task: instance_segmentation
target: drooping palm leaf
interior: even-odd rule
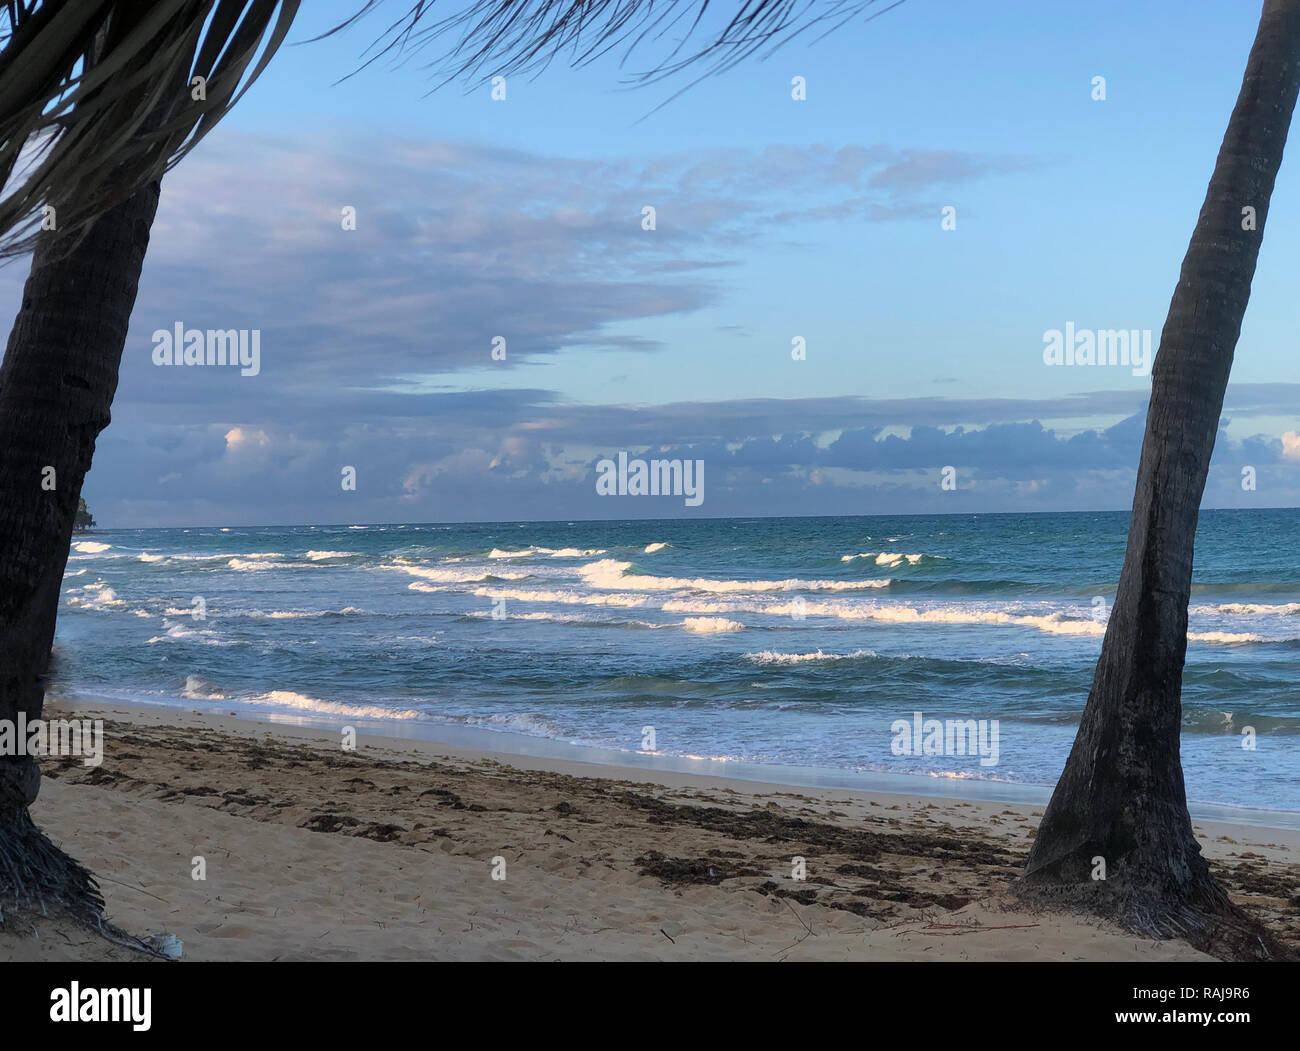
[[[480,78],[539,69],[566,51],[571,64],[581,66],[622,47],[624,65],[636,54],[676,37],[676,42],[630,78],[639,84],[672,76],[691,66],[704,65],[701,78],[726,70],[763,49],[777,47],[807,30],[833,31],[871,8],[867,21],[900,5],[905,0],[740,0],[735,13],[710,23],[707,16],[722,6],[710,0],[468,0],[454,13],[443,14],[449,5],[432,0],[416,0],[405,14],[389,26],[373,50],[370,63],[386,54],[408,52],[438,41],[442,56],[430,65],[443,80]],[[346,29],[386,0],[366,0],[363,9],[329,33]]]
[[[51,206],[64,243],[71,245],[98,214],[174,166],[235,104],[284,41],[301,0],[30,0],[0,5],[0,187],[0,258],[24,254],[35,245],[45,204]],[[191,83],[198,75],[205,79],[205,99],[192,98]]]
[[[62,244],[70,248],[97,215],[173,167],[231,109],[281,45],[300,6],[300,0],[12,0],[0,3],[0,261],[32,250],[46,205],[53,206]],[[767,47],[776,47],[808,29],[832,30],[870,8],[876,18],[904,0],[740,0],[734,13],[710,21],[710,0],[458,0],[458,5],[416,0],[374,45],[372,58],[446,42],[435,68],[448,79],[483,77],[538,68],[566,51],[571,64],[582,65],[625,45],[624,60],[643,47],[669,39],[668,51],[632,79],[647,83],[700,63],[708,77]],[[384,0],[359,0],[359,12],[325,35],[343,30],[379,7]],[[195,75],[206,78],[206,99],[193,100],[190,85]]]

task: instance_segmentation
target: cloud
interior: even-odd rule
[[[410,395],[370,394],[355,403],[317,404],[306,415],[219,423],[124,419],[104,434],[92,501],[101,521],[137,524],[249,524],[283,521],[331,522],[653,517],[683,513],[679,502],[597,497],[594,484],[596,460],[617,453],[706,461],[707,490],[703,513],[711,515],[822,514],[1123,508],[1130,502],[1146,412],[1131,392],[1045,400],[797,398],[741,402],[686,402],[663,406],[576,405],[545,391],[510,390]],[[1281,505],[1300,487],[1300,472],[1281,439],[1262,435],[1234,439],[1224,432],[1218,438],[1207,504]],[[1239,484],[1242,464],[1257,467],[1260,490],[1244,497]],[[341,467],[357,468],[357,492],[340,489]],[[943,466],[957,468],[958,493],[939,486]],[[1127,411],[1108,425],[1080,423],[1122,407]],[[1229,400],[1257,404],[1263,394],[1229,390]],[[1275,400],[1294,403],[1297,391],[1273,388]],[[1075,426],[1045,425],[1047,419],[1075,419]]]
[[[853,212],[863,221],[935,214],[923,197],[930,189],[1015,168],[1017,160],[948,152],[896,150],[882,147],[721,149],[637,160],[553,157],[468,143],[267,138],[222,133],[167,176],[124,364],[124,397],[219,404],[253,390],[151,369],[143,350],[152,331],[180,322],[202,328],[256,328],[262,332],[263,373],[276,400],[327,384],[368,389],[487,365],[494,336],[507,339],[506,370],[579,346],[654,352],[660,344],[611,330],[620,323],[689,314],[719,299],[716,279],[777,231]],[[642,208],[656,208],[656,229],[642,229]],[[355,209],[355,230],[343,229],[343,208]]]
[[[636,160],[557,158],[466,143],[265,139],[223,133],[168,176],[123,365],[113,424],[101,437],[87,493],[102,523],[124,525],[657,516],[682,513],[680,501],[612,501],[595,496],[594,461],[619,451],[706,460],[708,487],[703,513],[714,515],[1127,506],[1142,433],[1143,396],[1130,389],[1045,398],[754,398],[634,405],[635,389],[618,387],[630,404],[578,404],[544,387],[466,390],[459,377],[482,375],[496,335],[508,341],[502,372],[593,346],[655,354],[659,342],[619,330],[626,323],[691,314],[721,301],[720,279],[769,240],[845,214],[866,222],[935,216],[929,194],[960,182],[1014,172],[1027,160],[868,146],[717,150]],[[261,332],[261,372],[151,365],[152,332],[179,322],[198,328],[250,328]],[[1227,499],[1239,461],[1258,467],[1262,493],[1294,490],[1300,436],[1290,430],[1280,437],[1221,438],[1216,453]],[[1226,408],[1245,417],[1292,411],[1294,385],[1232,386]],[[941,490],[936,474],[945,464],[959,468],[959,493]],[[2,293],[16,304],[20,274],[9,268]],[[358,471],[355,492],[339,485],[345,465]],[[657,208],[654,232],[640,225],[644,205]],[[343,208],[356,208],[356,230],[342,229]]]
[[[224,436],[227,450],[235,450],[241,447],[256,446],[264,447],[270,444],[270,439],[262,429],[248,431],[241,427],[232,427]]]

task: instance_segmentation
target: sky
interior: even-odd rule
[[[318,42],[310,39],[354,13],[360,0],[310,0],[286,45],[237,109],[166,178],[109,425],[83,492],[101,526],[115,527],[1127,509],[1130,503],[1150,382],[1148,367],[1045,364],[1045,338],[1053,329],[1149,331],[1153,352],[1256,29],[1257,2],[978,3],[914,0],[705,79],[632,86],[628,76],[666,54],[672,43],[572,70],[563,56],[537,74],[507,76],[503,100],[481,81],[436,87],[429,50],[360,67],[366,51],[408,4],[391,0],[347,31]],[[1207,507],[1300,506],[1300,356],[1295,353],[1300,164],[1290,158],[1278,179],[1204,503]],[[599,462],[619,456],[702,462],[705,497],[601,495]],[[258,332],[259,369],[155,364],[156,332],[185,328]],[[14,316],[27,262],[0,268],[0,313]]]

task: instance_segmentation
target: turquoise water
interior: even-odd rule
[[[1085,514],[113,530],[73,538],[56,641],[52,695],[259,713],[475,727],[629,751],[648,751],[645,728],[653,727],[655,752],[765,764],[1052,785],[1061,771],[1090,682],[1123,553],[1127,514]],[[1300,652],[1300,510],[1204,511],[1199,532],[1184,699],[1183,757],[1190,799],[1231,805],[1300,811],[1300,694],[1293,671]],[[896,755],[894,722],[923,718],[999,720],[996,766],[969,755]],[[1257,748],[1241,748],[1244,727],[1255,729]]]

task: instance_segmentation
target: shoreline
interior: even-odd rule
[[[667,783],[661,779],[683,777],[744,786],[747,790],[810,789],[845,791],[871,796],[885,795],[939,802],[998,803],[1043,808],[1054,790],[1048,786],[971,778],[949,778],[878,771],[856,771],[653,754],[506,731],[421,720],[381,720],[325,715],[301,716],[240,706],[236,701],[206,708],[134,700],[52,697],[49,707],[81,710],[189,714],[203,718],[336,734],[345,726],[354,726],[369,739],[419,743],[437,754],[439,749],[464,757],[495,759],[540,770],[552,767],[530,765],[549,760],[592,768],[588,776]],[[1300,832],[1300,812],[1189,801],[1189,811],[1193,821]]]
[[[50,704],[48,716],[104,719],[104,762],[92,767],[73,755],[42,760],[43,784],[31,815],[53,840],[98,876],[110,921],[138,936],[172,933],[185,945],[182,960],[1136,960],[1208,960],[1184,943],[1138,938],[1098,919],[1032,910],[1012,895],[1042,813],[1031,805],[759,783],[687,772],[609,766],[561,758],[524,756],[358,731],[355,751],[344,750],[337,731],[163,708]],[[1292,945],[1300,945],[1300,832],[1197,821],[1194,830],[1228,892]],[[0,960],[119,960],[127,950],[29,912],[0,931]]]

